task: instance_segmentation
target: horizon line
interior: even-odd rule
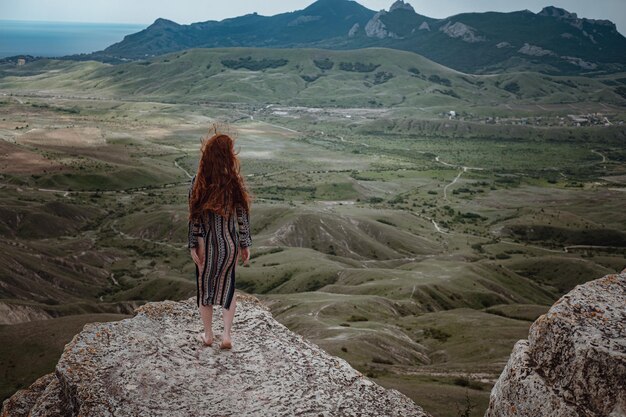
[[[51,20],[29,19],[1,19],[0,17],[0,22],[16,22],[39,23],[48,23],[71,24],[106,24],[111,25],[115,24],[122,25],[130,25],[139,26],[146,25],[146,27],[154,23],[154,22],[147,23],[141,22],[142,23],[132,22],[118,22],[86,21],[71,21]]]

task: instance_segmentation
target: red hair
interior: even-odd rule
[[[226,217],[230,216],[239,204],[249,212],[251,197],[246,188],[245,183],[240,173],[240,162],[235,152],[233,139],[225,134],[217,133],[203,143],[202,152],[189,203],[189,220],[195,220],[201,218],[204,211],[209,210]]]

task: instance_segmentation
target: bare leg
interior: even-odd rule
[[[207,306],[201,304],[199,308],[200,314],[203,322],[205,339],[205,344],[210,345],[213,340],[212,324],[213,312],[213,305],[205,305]]]
[[[223,308],[224,332],[222,339],[222,343],[220,347],[227,349],[231,348],[232,344],[231,337],[231,330],[236,308],[236,296],[234,295],[229,309]]]
[[[201,316],[204,328],[204,343],[207,345],[211,345],[213,340],[212,324],[213,312],[213,305],[211,304],[204,306],[201,301],[199,308],[200,316]],[[199,273],[202,274],[205,260],[205,243],[203,238],[199,236],[198,241],[198,256],[202,262],[198,267]],[[200,287],[199,287],[197,292],[200,292]],[[200,286],[200,280],[197,285]]]

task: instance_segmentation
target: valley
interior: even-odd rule
[[[471,417],[484,415],[491,387],[504,367],[515,341],[526,338],[530,324],[573,286],[626,268],[626,214],[623,209],[626,180],[626,103],[616,87],[625,74],[582,77],[519,73],[483,76],[459,73],[407,52],[376,49],[358,51],[233,49],[195,50],[114,66],[95,62],[35,61],[20,68],[0,67],[0,287],[0,367],[3,399],[53,368],[64,344],[87,322],[123,319],[145,301],[195,297],[193,266],[186,246],[188,177],[196,171],[200,140],[214,122],[225,123],[237,138],[243,174],[255,198],[251,215],[253,243],[250,266],[238,268],[237,289],[259,297],[281,323],[352,365],[377,383],[400,390],[437,417],[452,417],[471,407]],[[606,116],[611,123],[572,125],[570,114]],[[288,62],[275,68],[230,68],[230,61],[266,63],[282,59]],[[346,71],[341,62],[379,65],[371,72]],[[520,89],[515,94],[500,87],[515,81]]]

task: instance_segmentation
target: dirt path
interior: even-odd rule
[[[438,225],[434,219],[430,219],[430,220],[438,233],[445,234],[450,234],[450,232],[449,231],[445,231]]]
[[[454,184],[459,180],[463,173],[467,172],[469,170],[476,170],[481,171],[485,168],[475,167],[471,167],[451,164],[441,160],[439,156],[435,156],[435,161],[445,166],[462,169],[457,176],[448,184],[444,188],[443,193],[443,197],[445,201],[449,201],[447,197],[447,189]]]
[[[189,179],[193,178],[192,177],[192,175],[186,170],[178,164],[178,160],[177,162],[175,159],[174,164],[178,169],[182,170]]]
[[[459,179],[464,172],[466,172],[465,166],[453,180],[453,181],[446,185],[443,190],[443,196],[444,200],[449,201],[447,197],[447,190],[449,187],[454,185]]]
[[[602,159],[601,163],[606,163],[608,160],[605,155],[595,150],[591,150],[592,153],[596,154],[601,157],[602,157]]]

